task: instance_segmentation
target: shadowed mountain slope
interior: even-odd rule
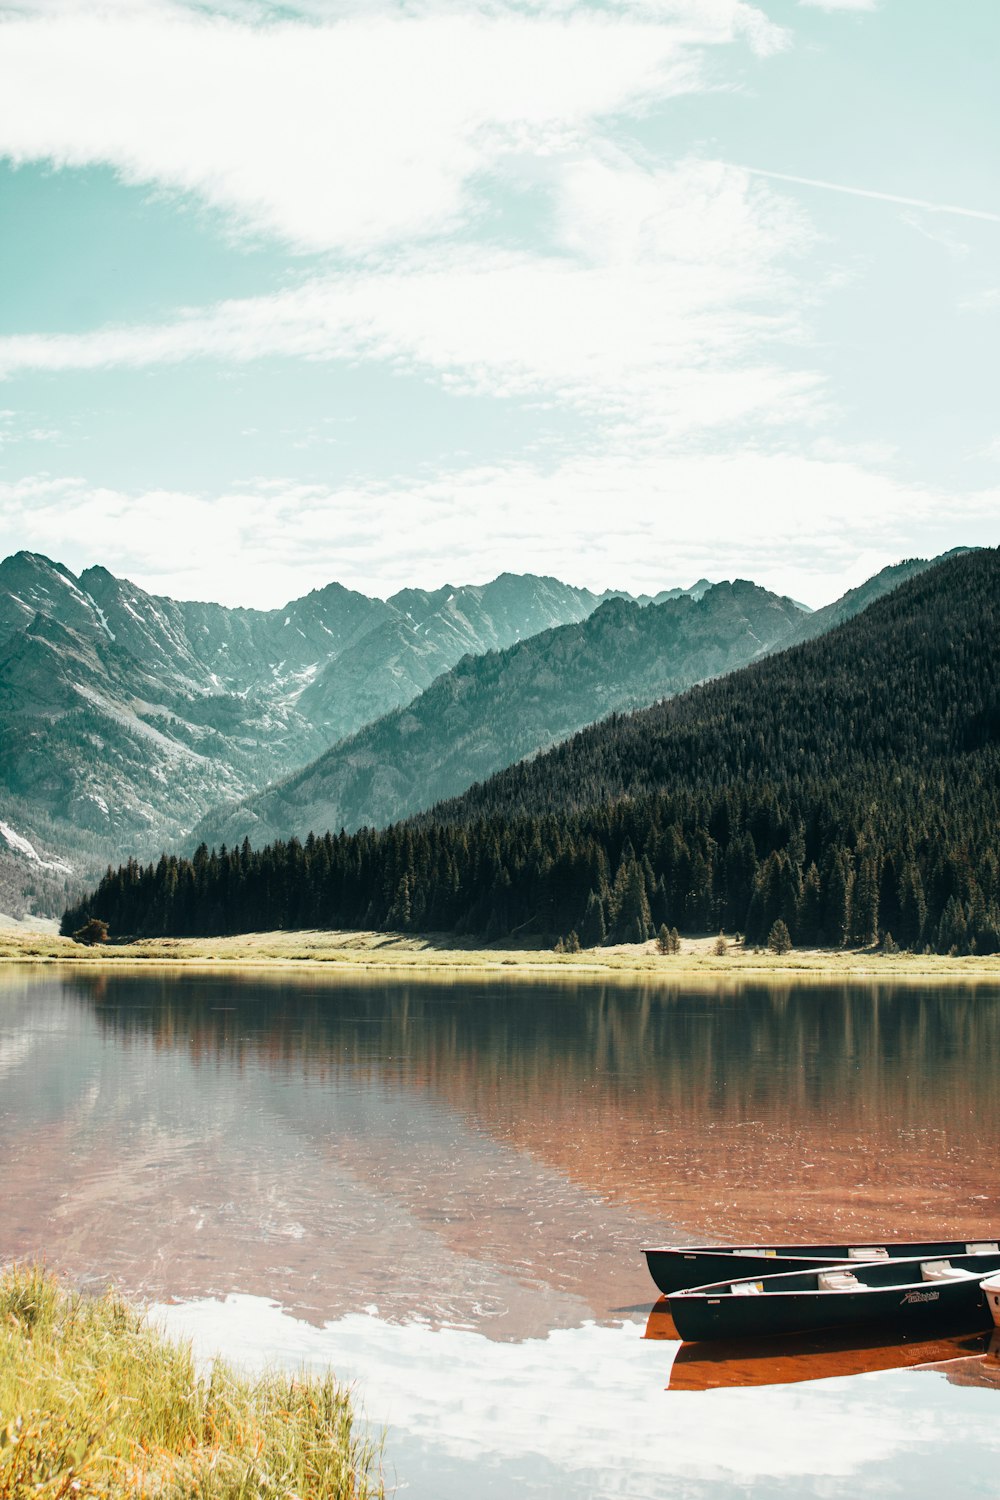
[[[315,830],[380,826],[410,815],[533,752],[549,746],[614,709],[643,705],[746,662],[780,642],[801,616],[800,608],[748,582],[716,584],[698,597],[683,595],[646,608],[626,599],[611,598],[583,622],[547,631],[503,651],[465,657],[404,709],[381,719],[339,744],[302,771],[232,809],[210,814],[195,831],[196,840],[233,843],[249,836],[254,845]]]
[[[643,609],[634,601],[612,597],[582,623],[555,628],[501,652],[461,661],[404,709],[365,727],[287,779],[231,808],[213,809],[194,832],[195,841],[235,843],[247,836],[258,848],[271,840],[339,828],[381,827],[421,811],[505,767],[554,744],[612,712],[644,707],[791,644],[820,634],[932,564],[920,559],[888,568],[832,604],[814,613],[744,581],[669,591],[659,603]]]
[[[922,571],[855,617],[822,636],[643,711],[595,724],[546,755],[504,771],[429,814],[436,822],[565,812],[573,807],[604,806],[682,786],[694,793],[769,779],[799,786],[808,780],[849,791],[853,767],[875,765],[888,777],[909,766],[919,772],[943,763],[950,777],[963,756],[981,749],[994,753],[1000,733],[1000,639],[995,628],[1000,611],[1000,551],[984,550],[946,560]]]

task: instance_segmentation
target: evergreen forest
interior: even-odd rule
[[[952,557],[907,582],[832,632],[638,713],[612,716],[535,759],[520,763],[415,819],[381,830],[315,833],[255,850],[247,843],[110,869],[95,892],[65,913],[62,931],[73,934],[91,917],[108,922],[112,935],[206,935],[316,927],[455,932],[495,940],[525,936],[579,939],[583,946],[647,940],[664,924],[685,933],[738,932],[758,944],[781,919],[796,945],[888,944],[955,953],[1000,951],[1000,551],[983,550]]]

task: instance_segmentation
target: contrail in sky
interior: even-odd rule
[[[872,190],[838,184],[823,180],[807,178],[753,167],[743,167],[751,175],[772,179],[915,208],[931,212],[956,215],[1000,224],[1000,213],[991,212],[950,205],[934,203],[923,200]]]

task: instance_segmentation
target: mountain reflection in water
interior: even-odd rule
[[[46,1253],[53,1263],[154,1297],[252,1291],[321,1321],[375,1303],[387,1317],[421,1315],[511,1339],[647,1303],[652,1291],[639,1253],[642,1243],[681,1237],[832,1234],[870,1238],[926,1231],[997,1232],[1000,1202],[984,1151],[984,1123],[997,1118],[1000,995],[994,990],[742,985],[722,991],[634,983],[428,982],[251,974],[19,973],[8,969],[0,996],[3,1143],[7,1168],[2,1254]]]

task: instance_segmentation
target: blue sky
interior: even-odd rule
[[[604,6],[563,0],[186,5],[144,0],[97,4],[28,0],[0,11],[0,551],[37,547],[78,569],[97,560],[160,592],[271,606],[335,578],[369,592],[488,579],[503,569],[545,571],[577,583],[649,590],[708,577],[748,576],[818,605],[890,560],[1000,539],[998,112],[990,66],[1000,47],[1000,16],[979,0],[824,0],[609,0]]]

